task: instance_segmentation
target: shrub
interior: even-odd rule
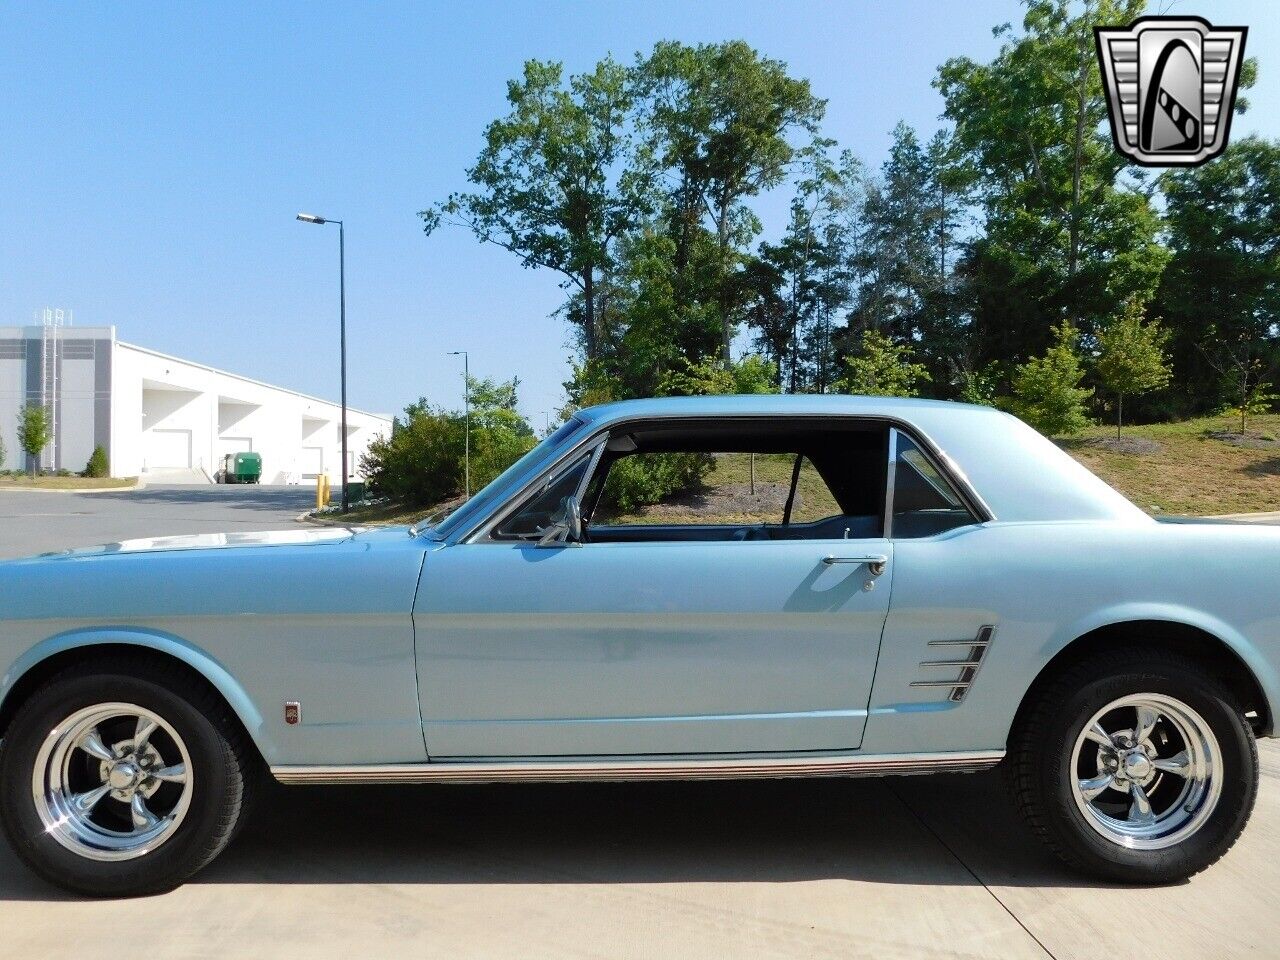
[[[375,440],[360,463],[369,490],[386,497],[412,504],[431,505],[462,493],[465,481],[466,421],[460,414],[431,409],[422,403],[409,408],[391,437]],[[471,488],[473,493],[487,484],[533,446],[535,440],[526,422],[511,410],[473,411],[471,430]]]
[[[688,453],[661,453],[625,457],[612,465],[607,479],[603,496],[606,503],[626,513],[643,506],[658,503],[669,496],[698,488],[713,465],[712,458],[708,454]]]
[[[456,418],[442,412],[421,408],[410,413],[406,421],[398,424],[390,437],[380,438],[372,442],[360,464],[369,488],[385,496],[413,504],[431,504],[457,494],[463,487],[464,427]]]
[[[1050,435],[1068,435],[1077,433],[1090,423],[1084,404],[1094,394],[1092,389],[1080,387],[1084,371],[1077,348],[1078,334],[1068,322],[1055,327],[1055,342],[1042,358],[1034,358],[1016,368],[1013,384],[1014,396],[1012,406],[1013,412],[1041,432]]]
[[[109,476],[109,464],[106,450],[100,445],[96,445],[81,475],[90,478],[104,478]]]

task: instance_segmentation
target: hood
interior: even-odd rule
[[[366,528],[354,527],[312,527],[312,528],[254,532],[208,533],[133,539],[105,545],[56,551],[38,555],[38,559],[61,558],[76,558],[127,554],[220,549],[240,547],[302,546],[314,544],[333,543],[358,538]]]

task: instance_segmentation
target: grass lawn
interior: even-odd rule
[[[1280,413],[1251,419],[1246,446],[1212,436],[1216,433],[1236,433],[1239,423],[1223,416],[1172,423],[1124,427],[1122,449],[1116,449],[1114,426],[1096,426],[1073,438],[1057,440],[1069,453],[1147,512],[1180,515],[1212,515],[1280,510]],[[793,458],[781,455],[757,455],[753,491],[748,454],[718,456],[715,469],[707,476],[704,488],[627,514],[605,513],[598,519],[613,523],[697,522],[748,523],[779,522],[790,481]],[[317,522],[335,524],[409,525],[435,512],[440,506],[409,507],[399,504],[382,504],[317,518]],[[817,519],[839,512],[814,468],[806,463],[801,473],[794,516],[797,521]],[[41,478],[52,481],[76,481],[80,478]]]
[[[1219,416],[1174,423],[1124,427],[1123,438],[1154,441],[1159,447],[1148,453],[1126,453],[1099,444],[1115,437],[1115,427],[1093,427],[1077,438],[1058,441],[1077,459],[1148,512],[1193,515],[1210,515],[1280,510],[1280,419],[1275,413],[1249,420],[1250,442],[1257,446],[1241,446],[1213,437],[1211,433],[1239,431],[1238,421]]]
[[[137,477],[117,478],[91,478],[75,476],[44,476],[10,475],[0,477],[0,490],[25,488],[62,490],[124,488],[136,486]]]

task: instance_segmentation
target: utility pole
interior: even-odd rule
[[[470,426],[470,411],[469,396],[470,392],[469,369],[469,353],[465,351],[451,351],[448,355],[461,355],[464,359],[464,400],[465,422],[465,496],[469,501],[470,493],[470,456],[469,452]]]

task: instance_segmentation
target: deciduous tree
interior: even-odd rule
[[[565,79],[561,63],[527,60],[522,79],[508,82],[509,115],[491,123],[485,131],[485,146],[467,175],[476,190],[458,193],[420,213],[428,235],[445,222],[468,226],[481,241],[494,243],[520,256],[524,265],[558,271],[581,296],[570,318],[579,326],[588,360],[598,354],[598,286],[611,269],[614,247],[621,235],[654,210],[656,173],[644,142],[636,136],[634,73],[607,56],[590,72]]]
[[[1155,321],[1144,323],[1145,311],[1143,305],[1135,299],[1127,304],[1123,312],[1099,334],[1096,367],[1099,379],[1104,387],[1117,396],[1117,438],[1121,435],[1124,397],[1138,395],[1167,386],[1172,375],[1164,349],[1170,335]]]
[[[41,453],[51,440],[51,430],[52,426],[49,412],[43,405],[29,403],[20,411],[17,434],[20,446],[29,459],[29,468],[33,477],[38,467]]]
[[[676,247],[675,264],[683,279],[694,238],[708,219],[718,252],[713,292],[721,326],[721,361],[729,366],[739,288],[733,277],[741,264],[739,253],[743,235],[758,232],[758,222],[742,204],[747,199],[783,182],[797,154],[817,132],[826,103],[812,94],[808,81],[791,77],[784,63],[762,56],[742,40],[689,46],[675,41],[661,41],[638,65],[650,104],[647,122],[652,150],[675,182],[668,205]]]

